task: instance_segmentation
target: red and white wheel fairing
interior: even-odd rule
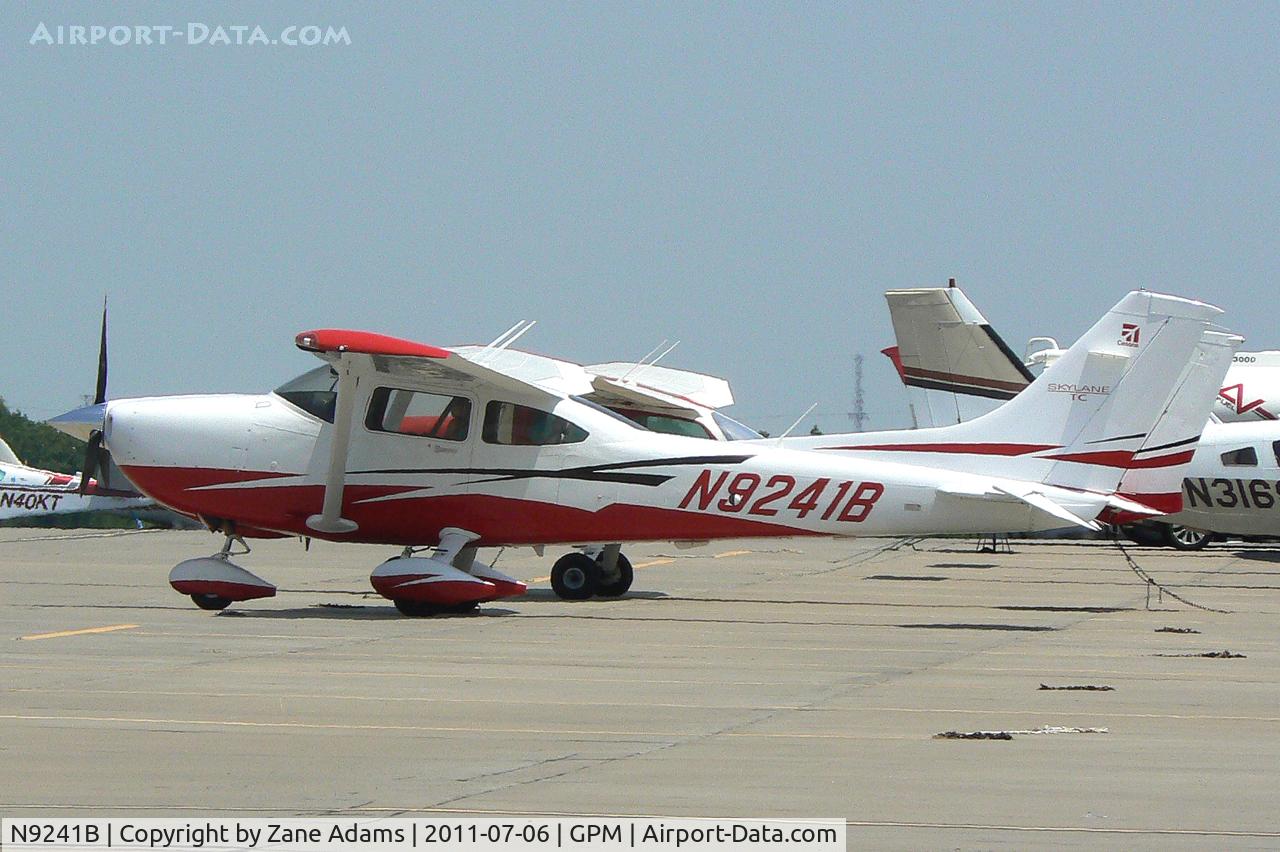
[[[190,595],[207,595],[220,597],[233,601],[242,601],[275,596],[277,590],[274,585],[223,558],[215,557],[202,557],[183,561],[173,568],[169,576],[170,585],[180,593]]]

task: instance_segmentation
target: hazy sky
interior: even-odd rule
[[[638,358],[665,337],[684,341],[665,363],[727,376],[739,401],[730,414],[775,434],[817,400],[817,421],[828,431],[848,428],[854,352],[866,353],[867,407],[876,428],[907,423],[905,396],[878,350],[892,342],[882,290],[942,284],[953,275],[1017,350],[1032,333],[1073,339],[1125,292],[1140,285],[1217,302],[1250,348],[1280,347],[1277,244],[1280,216],[1280,3],[1149,4],[471,3],[449,4],[5,4],[0,7],[0,268],[3,297],[0,396],[36,417],[54,416],[92,391],[99,301],[111,296],[111,395],[268,389],[317,362],[292,347],[295,332],[319,326],[360,327],[443,345],[487,341],[522,317],[541,321],[522,346],[584,362]],[[272,39],[292,24],[347,28],[350,46],[29,44],[42,21],[55,37],[57,25],[258,25]]]

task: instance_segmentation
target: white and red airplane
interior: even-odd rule
[[[1218,392],[1212,414],[1213,420],[1222,423],[1265,423],[1280,419],[1280,351],[1266,350],[1254,352],[1237,352]],[[1050,363],[1062,353],[1053,337],[1032,338],[1025,363],[1030,368]]]
[[[1223,380],[1210,393],[1216,398],[1210,422],[1200,424],[1202,435],[1186,467],[1172,484],[1182,497],[1179,505],[1166,505],[1169,515],[1128,530],[1141,543],[1163,543],[1182,549],[1198,549],[1210,542],[1213,533],[1253,536],[1280,536],[1280,428],[1262,399],[1238,406],[1244,386],[1265,389],[1276,360],[1263,353],[1235,353]],[[1054,363],[1063,353],[1052,338],[1035,338],[1050,345],[1035,352],[1034,363],[1020,361],[959,287],[891,291],[886,294],[898,344],[887,350],[911,396],[912,414],[917,423],[951,423],[975,417],[1024,391],[1034,379],[1029,367]],[[1132,473],[1130,478],[1153,477],[1154,471]]]
[[[911,408],[921,407],[921,422],[937,425],[969,419],[994,407],[987,399],[1009,399],[1032,380],[1036,372],[1064,353],[1054,337],[1035,337],[1029,341],[1021,361],[953,282],[951,287],[888,291],[886,295],[898,341],[905,341],[910,353],[903,360],[901,344],[883,351],[894,361],[905,384],[914,390]],[[1280,350],[1251,352],[1236,352],[1215,399],[1211,419],[1223,423],[1250,423],[1280,420]]]
[[[35,468],[22,463],[5,441],[0,438],[0,520],[92,511],[110,511],[138,509],[154,505],[152,500],[138,496],[135,492],[110,489],[91,479],[81,488],[82,474],[71,475]]]
[[[107,401],[54,418],[53,425],[107,448],[128,477],[147,495],[227,536],[220,555],[181,562],[170,574],[171,585],[207,609],[275,594],[275,586],[229,561],[231,544],[245,536],[295,535],[402,546],[405,551],[374,569],[371,584],[407,615],[467,609],[481,602],[523,593],[526,586],[476,559],[478,547],[804,535],[855,536],[1049,529],[1068,521],[1089,526],[1116,512],[1150,516],[1160,510],[1117,492],[1123,471],[1095,461],[1099,451],[1125,452],[1155,427],[1219,309],[1202,303],[1150,293],[1130,293],[1018,399],[981,419],[950,428],[892,433],[891,443],[858,453],[803,450],[801,440],[728,442],[654,432],[590,400],[598,374],[550,359],[513,366],[524,354],[493,348],[452,350],[366,332],[329,329],[301,333],[295,343],[326,363],[268,394],[156,397]],[[623,593],[629,584],[615,545],[595,559],[576,551],[556,561],[551,583],[564,598]],[[414,547],[433,546],[430,557],[414,556]]]

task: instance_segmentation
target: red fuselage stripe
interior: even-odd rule
[[[554,544],[581,541],[648,541],[824,535],[765,521],[663,507],[615,503],[594,512],[553,502],[471,493],[420,496],[368,502],[372,499],[418,489],[414,486],[346,484],[342,514],[360,525],[355,541],[408,545],[437,541],[441,528],[454,526],[480,533],[479,546],[510,544]],[[212,480],[227,486],[226,471],[164,467],[127,466],[124,473],[149,496],[183,513],[234,520],[240,525],[291,534],[322,537],[306,526],[306,519],[320,510],[325,489],[321,484],[252,486],[262,476],[238,471],[252,487],[198,490]]]
[[[1009,456],[1020,456],[1047,450],[1058,449],[1058,445],[1003,443],[902,443],[853,446],[836,446],[819,448],[826,450],[861,450],[966,454]]]

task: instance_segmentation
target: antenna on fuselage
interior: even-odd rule
[[[679,340],[672,343],[659,353],[657,351],[669,342],[665,338],[661,343],[644,356],[627,371],[618,381],[623,383],[634,373],[638,371],[655,365],[660,360],[672,351],[680,344]]]
[[[527,321],[522,319],[505,331],[482,349],[473,360],[483,359],[487,354],[503,351],[530,330],[538,322],[535,320]]]
[[[815,409],[819,402],[815,402],[781,434],[776,439],[779,443],[786,437]]]

